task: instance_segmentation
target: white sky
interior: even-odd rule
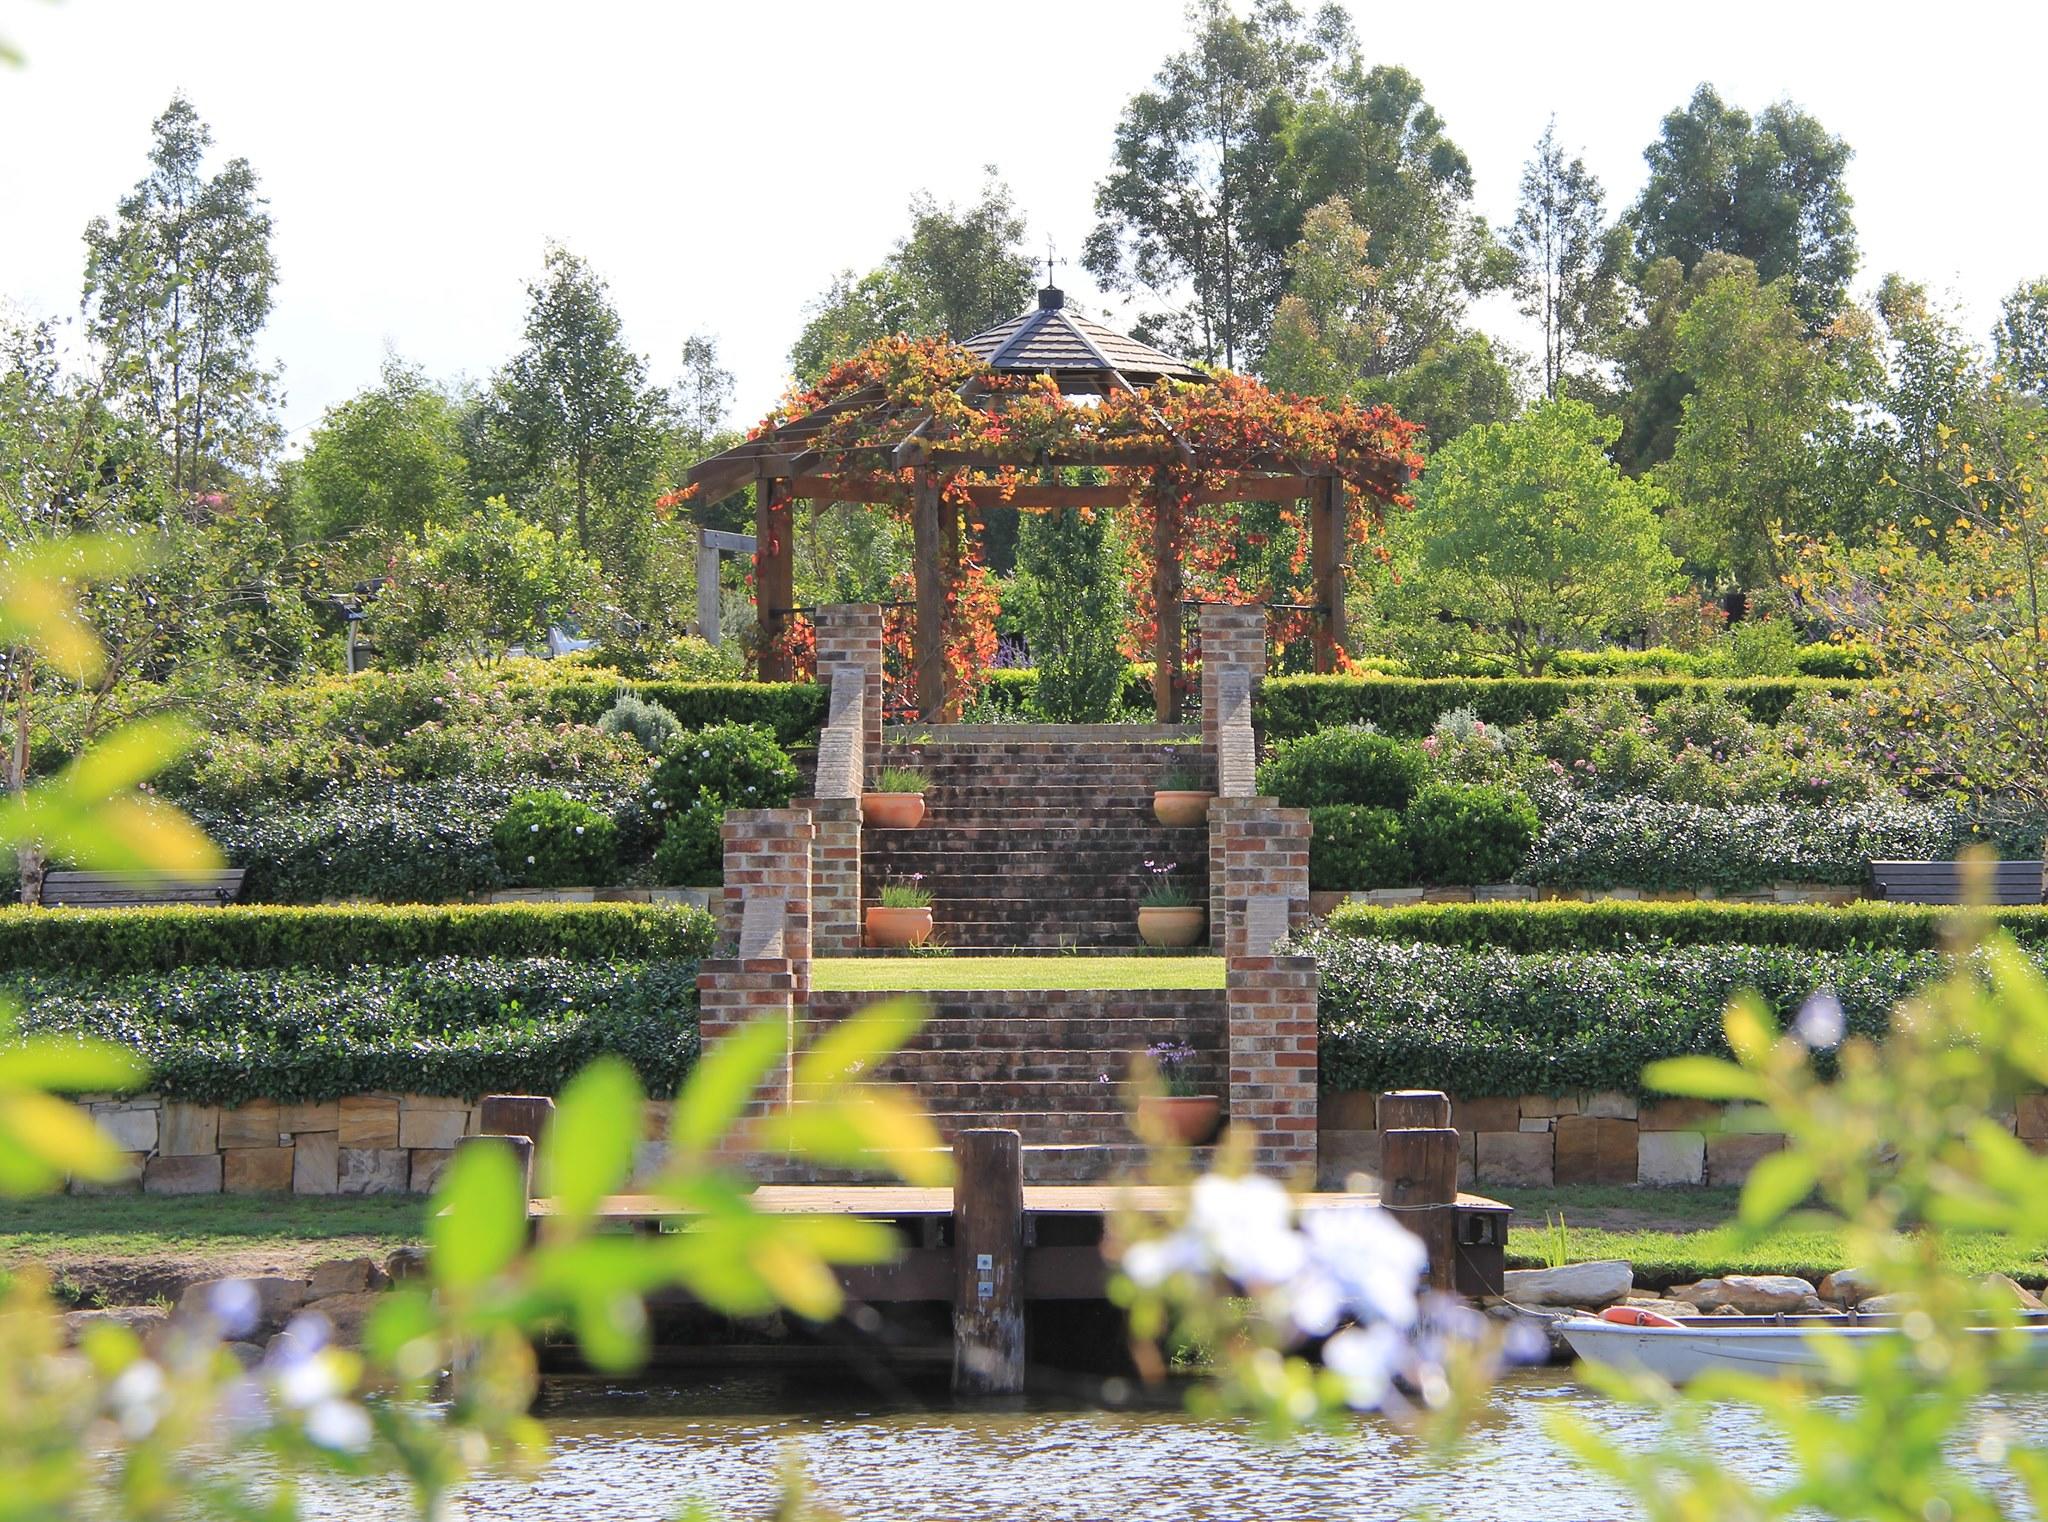
[[[181,87],[215,130],[217,152],[250,158],[271,201],[281,278],[266,342],[285,368],[286,418],[297,443],[324,407],[374,381],[387,345],[441,377],[488,375],[517,345],[527,281],[552,237],[599,268],[655,378],[672,379],[685,335],[711,331],[739,382],[739,421],[751,421],[778,394],[803,307],[839,267],[871,267],[904,229],[913,192],[969,200],[991,160],[1009,180],[1037,238],[1078,254],[1120,107],[1185,35],[1180,0],[1035,0],[1013,5],[807,0],[749,3],[480,0],[176,0],[0,0],[0,33],[28,53],[26,68],[0,71],[0,297],[37,316],[76,310],[83,228],[142,174],[149,122]],[[1583,149],[1617,211],[1635,195],[1658,120],[1705,79],[1751,111],[1788,95],[1849,141],[1865,291],[1892,268],[1950,293],[1980,337],[2015,281],[2048,272],[2048,198],[2040,193],[2040,60],[2048,54],[2048,5],[1944,4],[1516,5],[1465,3],[1356,7],[1370,60],[1410,66],[1476,167],[1478,208],[1497,224],[1511,216],[1521,164],[1553,111],[1566,147]],[[1510,303],[1494,301],[1481,324],[1527,345]],[[1082,301],[1099,299],[1073,264],[1060,279]]]

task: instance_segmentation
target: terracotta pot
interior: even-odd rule
[[[1190,790],[1163,790],[1154,792],[1153,801],[1155,816],[1160,824],[1174,828],[1183,828],[1206,824],[1210,805],[1215,796],[1214,792]]]
[[[1181,948],[1196,945],[1203,938],[1207,909],[1201,906],[1181,907],[1140,907],[1138,917],[1138,927],[1142,939],[1150,946]]]
[[[1221,1125],[1221,1099],[1217,1096],[1168,1096],[1146,1095],[1138,1099],[1139,1128],[1141,1135],[1155,1136],[1163,1134],[1179,1144],[1190,1146],[1205,1146],[1216,1137]]]
[[[866,940],[870,947],[909,947],[922,945],[933,933],[932,907],[899,908],[876,905],[865,910]]]
[[[861,795],[861,811],[863,824],[878,829],[908,829],[916,827],[925,815],[925,803],[923,793],[880,793],[868,792]]]

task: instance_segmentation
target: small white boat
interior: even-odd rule
[[[1900,1337],[1899,1316],[1709,1316],[1678,1318],[1648,1316],[1634,1323],[1587,1315],[1557,1321],[1555,1329],[1584,1361],[1629,1370],[1647,1370],[1676,1385],[1710,1372],[1737,1372],[1766,1375],[1819,1376],[1827,1366],[1819,1345],[1823,1340],[1859,1341]],[[2008,1373],[2048,1370],[2048,1323],[2037,1314],[2026,1317],[2013,1332],[2018,1341],[2010,1352],[2000,1352]],[[2000,1328],[1971,1328],[1970,1336],[1991,1339],[2001,1335]]]

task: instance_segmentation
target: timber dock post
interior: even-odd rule
[[[1428,1249],[1428,1283],[1431,1289],[1450,1294],[1456,1287],[1459,1146],[1457,1131],[1449,1126],[1450,1103],[1440,1090],[1383,1092],[1377,1101],[1381,1133],[1381,1200]]]
[[[1014,1129],[972,1129],[959,1132],[954,1143],[955,1179],[953,1191],[954,1275],[952,1388],[956,1394],[989,1395],[1022,1393],[1025,1379],[1024,1230],[1021,1137]]]

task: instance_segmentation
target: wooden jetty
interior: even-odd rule
[[[765,1184],[750,1197],[754,1208],[767,1213],[844,1216],[888,1223],[902,1239],[902,1250],[890,1264],[841,1267],[837,1274],[850,1305],[948,1304],[952,1310],[954,1386],[963,1393],[1013,1393],[1024,1388],[1026,1308],[1038,1304],[1106,1301],[1112,1268],[1102,1249],[1119,1212],[1169,1212],[1180,1196],[1171,1186],[1143,1184],[1024,1184],[1018,1133],[1004,1128],[963,1131],[954,1141],[955,1183],[950,1189],[881,1184]],[[1293,1196],[1298,1211],[1320,1211],[1384,1204],[1429,1245],[1431,1287],[1471,1297],[1501,1293],[1509,1205],[1456,1190],[1457,1133],[1444,1125],[1390,1129],[1383,1137],[1384,1174],[1380,1192],[1301,1192]],[[624,1230],[686,1230],[692,1212],[661,1197],[627,1194],[603,1201],[599,1218]],[[1418,1096],[1413,1119],[1439,1119],[1441,1096]],[[531,1137],[471,1137],[470,1142],[509,1142],[530,1159]],[[529,1216],[536,1224],[554,1212],[550,1199],[530,1202]],[[675,1293],[660,1303],[682,1305],[688,1297]]]

